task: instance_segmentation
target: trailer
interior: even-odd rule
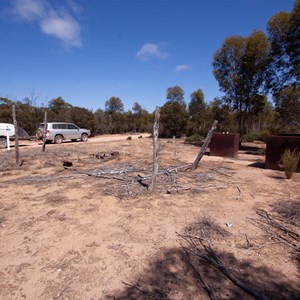
[[[8,146],[9,141],[11,141],[15,140],[15,128],[13,124],[7,123],[0,123],[0,148],[7,148]],[[18,128],[18,138],[21,140],[28,140],[31,138],[30,137],[26,131],[23,128],[19,127]]]

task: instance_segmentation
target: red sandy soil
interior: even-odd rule
[[[276,203],[300,203],[300,174],[295,174],[291,180],[285,179],[283,172],[263,169],[264,155],[253,155],[240,150],[238,159],[204,156],[194,174],[187,171],[164,177],[159,181],[157,190],[151,193],[139,184],[135,185],[118,179],[89,176],[85,174],[106,170],[118,171],[137,167],[136,175],[151,174],[152,158],[152,140],[144,134],[131,135],[132,140],[127,140],[128,134],[92,138],[86,143],[76,143],[66,142],[60,145],[47,144],[45,154],[41,150],[41,144],[33,141],[22,141],[20,147],[21,168],[14,168],[14,146],[10,151],[0,150],[0,299],[206,299],[210,299],[199,276],[214,290],[217,299],[253,299],[237,287],[216,269],[193,258],[193,262],[199,274],[189,264],[184,249],[186,242],[179,234],[205,235],[227,269],[244,282],[270,299],[300,299],[300,264],[299,253],[258,226],[258,210],[266,210],[273,216]],[[192,163],[199,150],[198,146],[187,144],[177,139],[175,145],[167,140],[160,140],[159,160],[161,170]],[[100,160],[94,156],[98,153],[108,153],[119,152],[118,156]],[[72,162],[72,167],[64,168],[63,161]],[[263,148],[265,144],[250,144],[256,148]]]

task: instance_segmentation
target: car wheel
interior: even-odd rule
[[[61,144],[63,141],[63,136],[61,135],[56,135],[54,141],[55,144]]]
[[[7,146],[7,139],[2,137],[0,139],[0,148],[6,148]]]
[[[87,142],[88,140],[88,135],[86,134],[82,134],[81,139],[82,142]]]

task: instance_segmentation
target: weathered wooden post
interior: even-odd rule
[[[149,189],[152,191],[155,189],[156,185],[156,178],[159,166],[158,163],[158,151],[159,147],[158,142],[159,126],[160,108],[161,107],[156,107],[155,114],[155,116],[153,128],[153,164],[152,181]]]
[[[173,136],[173,141],[172,139],[173,147],[173,154],[174,158],[175,158],[177,154],[176,149],[176,138],[177,137]]]
[[[13,121],[15,132],[15,148],[16,162],[16,166],[18,167],[20,166],[19,161],[19,148],[18,131],[18,126],[16,116],[15,105],[12,106],[12,111]]]
[[[191,171],[195,171],[198,166],[199,163],[205,153],[206,150],[210,142],[214,131],[216,130],[218,122],[219,121],[215,120],[209,132],[208,133],[204,143],[200,149],[200,150],[191,168]]]
[[[47,122],[47,111],[45,111],[44,118],[44,124],[43,137],[43,141],[42,152],[45,152],[46,142],[47,141],[46,138]]]

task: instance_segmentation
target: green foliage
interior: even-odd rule
[[[167,97],[168,102],[176,102],[182,105],[185,104],[184,97],[184,93],[183,89],[179,86],[175,85],[177,86],[169,87],[167,90],[167,94],[166,99]]]
[[[225,92],[225,101],[231,106],[233,110],[237,110],[238,115],[239,130],[242,136],[244,130],[245,122],[249,110],[257,100],[257,96],[262,90],[265,78],[266,71],[269,64],[269,43],[264,33],[260,31],[254,31],[250,36],[245,38],[240,36],[232,36],[224,40],[222,47],[218,50],[214,56],[213,65],[213,69],[215,77],[219,83],[220,89],[221,91]]]
[[[298,163],[300,159],[300,152],[298,152],[295,148],[292,152],[290,149],[286,149],[281,156],[281,159],[279,165],[283,168],[287,179],[289,179],[291,178],[293,173],[297,170]]]
[[[13,101],[10,100],[6,98],[1,97],[0,100],[0,122],[3,123],[12,123],[12,104],[14,104]]]
[[[252,133],[244,134],[243,137],[243,141],[246,142],[252,142],[256,140],[263,141],[265,142],[266,138],[271,135],[271,132],[269,130],[265,129],[257,133]]]
[[[49,101],[48,106],[48,108],[56,114],[63,110],[66,110],[72,107],[72,105],[66,102],[61,98],[63,97],[57,97],[59,98],[55,98]]]
[[[133,131],[138,132],[142,132],[149,131],[150,129],[149,124],[152,123],[151,117],[148,112],[144,109],[142,107],[139,103],[135,102],[132,108],[133,112]]]
[[[82,128],[86,128],[91,130],[92,134],[94,135],[96,130],[96,126],[93,114],[92,112],[84,108],[78,107],[72,107],[70,110],[70,121],[78,126]]]
[[[244,134],[243,137],[243,141],[246,142],[252,142],[256,140],[258,140],[259,136],[259,135],[254,133],[250,133],[248,134]]]
[[[105,105],[105,109],[108,113],[112,114],[113,113],[122,113],[124,110],[124,106],[121,99],[113,96],[108,100],[106,101]]]
[[[30,102],[23,103],[18,101],[17,102],[4,98],[0,98],[0,123],[13,123],[12,114],[12,105],[14,104],[16,107],[16,116],[19,126],[23,128],[30,136],[34,134],[39,123],[42,122],[44,113],[41,108],[36,107],[32,106]]]
[[[286,125],[291,128],[300,128],[300,88],[295,85],[291,85],[284,88],[278,92],[274,94],[274,100],[276,105],[276,109],[280,114],[282,122]]]
[[[204,95],[201,89],[198,89],[198,90],[192,93],[190,102],[188,106],[189,120],[187,133],[190,134],[196,133],[199,134],[203,134],[206,130],[207,126],[210,122],[207,110],[207,106],[204,100]]]
[[[205,138],[202,136],[198,134],[193,134],[193,135],[186,138],[185,141],[187,143],[198,143],[202,142]]]
[[[94,113],[95,135],[102,134],[106,134],[110,133],[110,123],[109,121],[110,115],[102,110],[103,109],[99,109],[94,112]]]
[[[297,0],[291,13],[281,12],[272,16],[268,23],[268,27],[267,27],[269,38],[271,45],[271,57],[272,59],[269,70],[268,77],[269,88],[276,92],[280,91],[283,88],[288,85],[295,84],[299,86],[300,80],[300,31],[299,27],[300,21],[300,0]]]
[[[237,130],[235,123],[236,125],[236,113],[233,112],[229,105],[225,103],[221,100],[217,98],[216,98],[209,104],[208,108],[208,112],[210,116],[209,126],[211,126],[211,124],[214,120],[218,120],[219,121],[218,125],[218,129],[222,132],[236,132]],[[206,131],[210,129],[208,127]]]
[[[267,137],[271,136],[272,134],[270,130],[266,129],[262,130],[261,130],[258,135],[258,139],[261,141],[264,141],[265,142]]]
[[[163,137],[169,137],[169,138],[174,136],[179,137],[186,132],[186,129],[188,121],[188,114],[185,108],[185,105],[178,102],[168,102],[161,108],[160,119],[160,136]]]

